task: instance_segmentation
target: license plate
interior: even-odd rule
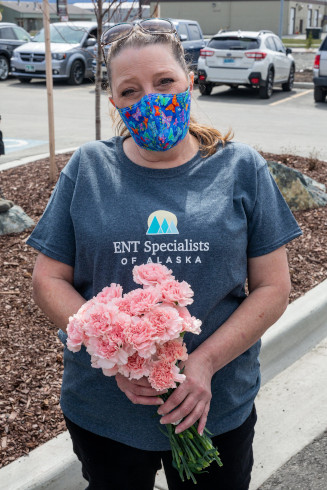
[[[224,63],[234,63],[235,60],[232,58],[225,58],[224,61]]]
[[[35,72],[35,66],[33,65],[25,65],[25,71],[28,72]]]

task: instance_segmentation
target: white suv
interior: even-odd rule
[[[315,102],[324,102],[326,98],[327,90],[327,36],[322,43],[315,57],[314,65],[313,70],[314,94],[314,98]]]
[[[202,95],[209,95],[215,85],[228,85],[235,88],[241,85],[259,89],[260,98],[271,98],[274,84],[281,84],[284,91],[291,91],[294,83],[295,63],[289,48],[285,48],[279,37],[270,31],[264,30],[258,32],[246,31],[221,31],[210,39],[206,47],[201,50],[198,65],[198,72],[199,88]]]

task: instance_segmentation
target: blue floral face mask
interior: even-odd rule
[[[187,91],[177,94],[150,94],[146,95],[139,101],[131,106],[126,107],[121,109],[117,108],[124,122],[137,145],[145,149],[156,151],[166,151],[173,147],[185,137],[188,131],[190,118],[190,111],[191,93],[189,88]]]

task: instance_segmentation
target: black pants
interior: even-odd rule
[[[89,482],[87,490],[153,490],[156,474],[163,462],[169,490],[248,490],[250,481],[253,462],[252,444],[254,435],[254,426],[256,422],[256,413],[255,406],[248,418],[239,428],[218,436],[213,437],[213,442],[218,448],[224,467],[220,467],[214,462],[210,465],[208,473],[196,475],[197,486],[190,480],[182,482],[177,471],[172,467],[171,451],[150,451],[140,450],[92,433],[81,428],[65,417],[67,427],[72,438],[74,451],[82,464],[83,477]]]

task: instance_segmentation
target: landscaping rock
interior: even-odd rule
[[[316,208],[327,205],[327,197],[325,185],[321,184],[299,172],[299,171],[274,161],[268,161],[268,166],[271,173],[281,192],[292,211],[305,210]]]
[[[35,225],[34,221],[25,213],[21,207],[13,204],[10,208],[5,211],[0,213],[0,235],[4,235],[12,233],[18,233],[30,227]]]
[[[5,199],[4,199],[0,197],[0,213],[3,213],[8,211],[14,204],[12,201]]]

